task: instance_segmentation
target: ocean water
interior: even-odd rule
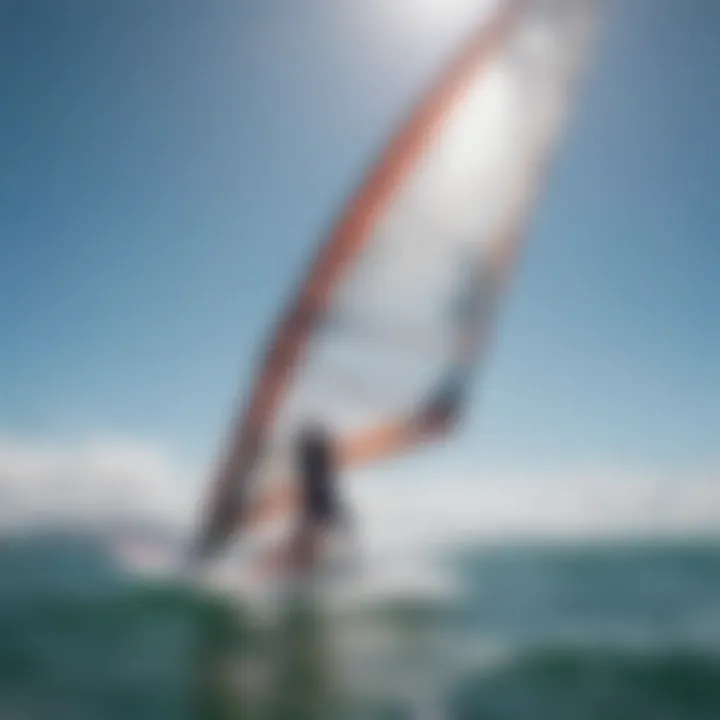
[[[720,542],[698,540],[468,546],[442,559],[457,581],[456,593],[442,598],[417,592],[364,602],[350,608],[318,606],[308,601],[279,602],[259,613],[233,600],[173,580],[144,580],[118,565],[101,544],[83,538],[53,537],[4,540],[0,546],[0,716],[1,720],[152,718],[422,718],[695,720],[720,718]]]

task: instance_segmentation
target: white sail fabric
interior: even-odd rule
[[[297,434],[307,423],[320,424],[332,435],[345,467],[410,450],[415,444],[448,432],[459,413],[474,366],[486,346],[492,318],[558,136],[588,44],[595,0],[504,0],[497,7],[397,135],[348,206],[283,316],[262,363],[247,406],[234,429],[215,476],[196,548],[198,558],[219,549],[237,527],[263,521],[294,505],[292,449]]]
[[[542,181],[542,172],[571,100],[573,83],[586,49],[592,13],[589,0],[532,0],[515,4],[514,16],[491,53],[478,62],[476,71],[437,121],[427,128],[424,144],[410,161],[411,167],[389,200],[384,203],[360,252],[337,282],[314,328],[303,356],[265,439],[263,457],[256,466],[252,486],[259,490],[288,475],[288,449],[297,430],[307,421],[319,422],[340,438],[394,418],[413,414],[441,385],[461,371],[457,340],[468,324],[478,323],[483,304],[495,302],[497,269],[487,263],[501,245],[516,242],[529,206]],[[499,2],[498,14],[508,9]]]

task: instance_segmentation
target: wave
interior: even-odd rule
[[[248,608],[182,582],[143,580],[119,566],[104,546],[93,546],[87,538],[47,538],[42,541],[17,541],[0,547],[0,717],[46,717],[63,716],[109,718],[212,717],[211,708],[242,711],[252,693],[245,685],[272,670],[291,690],[316,702],[330,685],[343,697],[349,718],[407,717],[408,709],[431,698],[450,718],[580,718],[687,719],[720,717],[720,548],[696,543],[643,545],[470,548],[454,562],[463,595],[444,598],[423,592],[376,596],[336,614],[317,609],[258,622]],[[294,669],[300,666],[316,678],[298,688]]]
[[[668,720],[710,719],[720,717],[720,655],[688,650],[668,650],[664,652],[643,653],[624,650],[610,650],[548,647],[524,650],[510,661],[491,670],[467,671],[446,702],[454,718],[488,718],[507,720],[534,718],[552,718],[556,720],[583,718],[615,720],[626,717],[637,720],[662,718]]]

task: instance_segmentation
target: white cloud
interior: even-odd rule
[[[485,538],[521,536],[582,537],[619,534],[714,533],[720,526],[720,472],[692,473],[670,477],[653,472],[583,469],[574,472],[537,470],[516,475],[458,474],[442,477],[423,477],[410,482],[397,476],[387,477],[378,474],[351,478],[347,492],[357,514],[364,541],[379,550]],[[163,529],[191,529],[201,484],[192,480],[167,451],[143,442],[104,438],[59,444],[0,437],[0,533],[62,525],[84,529],[120,528],[130,526]]]
[[[720,472],[697,473],[673,477],[650,471],[581,470],[574,472],[535,471],[518,476],[488,476],[419,479],[411,485],[378,477],[356,482],[351,493],[371,542],[378,548],[404,546],[426,547],[431,544],[461,542],[467,540],[521,537],[548,538],[582,538],[639,535],[653,536],[662,535],[716,534],[720,528]]]
[[[175,527],[188,521],[192,510],[192,501],[185,475],[165,452],[148,444],[109,438],[100,438],[61,444],[0,437],[0,533],[29,529],[40,529],[60,526],[82,529],[138,525],[164,527]]]

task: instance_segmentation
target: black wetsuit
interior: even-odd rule
[[[302,495],[302,515],[305,522],[330,525],[339,519],[340,509],[337,493],[337,481],[335,464],[331,442],[320,432],[307,432],[300,440],[298,450],[298,461]]]

